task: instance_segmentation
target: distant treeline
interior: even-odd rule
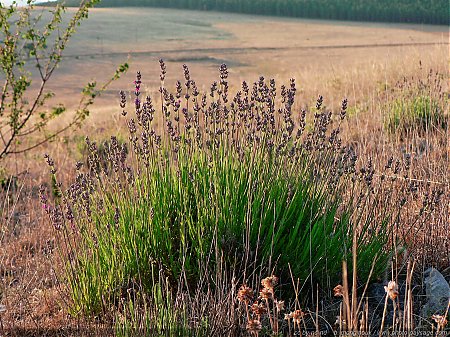
[[[149,6],[155,7],[220,11],[240,13],[323,19],[365,21],[422,23],[433,24],[449,24],[449,0],[102,0],[97,7]],[[66,5],[71,6],[79,4],[80,0],[65,0]]]

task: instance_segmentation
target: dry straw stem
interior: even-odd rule
[[[352,289],[350,301],[350,294],[348,282],[348,277],[347,264],[345,260],[342,261],[342,271],[343,285],[337,285],[334,289],[334,296],[339,297],[343,297],[343,306],[340,307],[339,326],[340,331],[362,331],[367,330],[368,318],[367,304],[363,313],[360,312],[362,304],[365,299],[365,295],[377,260],[377,256],[373,258],[371,269],[366,282],[361,298],[358,303],[357,284],[357,252],[356,229],[354,232],[352,247],[353,262]],[[361,313],[363,318],[363,319],[359,320]]]
[[[3,334],[4,330],[2,316],[2,314],[6,312],[6,306],[2,304],[0,304],[0,329],[2,330],[0,330]]]

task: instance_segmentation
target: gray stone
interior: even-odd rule
[[[450,286],[443,276],[439,271],[434,268],[428,268],[424,273],[424,282],[426,289],[426,299],[427,301],[423,308],[422,314],[425,316],[429,316],[435,314],[444,314],[449,304],[450,296]]]

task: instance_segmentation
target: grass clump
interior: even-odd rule
[[[445,117],[439,103],[439,101],[429,96],[417,96],[408,99],[402,98],[398,98],[390,103],[390,110],[385,122],[385,127],[388,132],[405,134],[411,131],[415,130],[421,133],[433,128],[440,128],[445,129]]]
[[[172,318],[183,326],[190,325],[183,314],[191,309],[171,306],[180,296],[203,293],[220,297],[218,275],[230,273],[242,280],[250,279],[258,268],[277,269],[281,275],[288,275],[288,265],[293,275],[304,280],[311,278],[323,285],[338,281],[342,260],[357,252],[359,274],[365,277],[378,275],[383,271],[390,254],[388,243],[394,243],[391,228],[399,218],[398,209],[387,207],[395,186],[377,178],[372,162],[357,165],[357,157],[351,147],[342,145],[339,135],[340,125],[346,116],[347,100],[343,102],[341,111],[336,115],[323,109],[323,97],[317,100],[311,132],[306,129],[306,110],[294,117],[295,80],[277,90],[274,80],[267,81],[262,77],[250,88],[246,82],[233,98],[229,98],[226,65],[221,65],[219,82],[213,83],[208,94],[201,94],[184,65],[184,85],[178,80],[173,94],[164,85],[166,67],[161,60],[160,110],[158,115],[151,97],[141,98],[141,73],[134,82],[133,116],[129,116],[126,93],[121,92],[121,109],[129,129],[129,146],[112,137],[104,146],[106,165],[97,165],[100,160],[99,147],[87,138],[88,156],[85,163],[77,162],[77,176],[54,206],[50,205],[43,190],[41,196],[44,207],[65,243],[66,275],[75,313],[98,315],[117,308],[126,318],[129,306],[154,307],[164,299]],[[123,331],[137,325],[167,331],[160,325],[159,314],[153,312],[144,324],[128,319]],[[206,316],[205,321],[195,323],[197,328],[215,323]],[[154,120],[163,119],[164,130],[154,129]],[[53,161],[47,157],[53,177],[56,171]],[[399,173],[400,161],[395,161],[395,173]],[[379,262],[371,272],[374,259]]]
[[[430,71],[429,75],[425,81],[413,82],[406,78],[401,82],[399,82],[393,90],[394,96],[386,102],[385,112],[386,110],[384,125],[385,130],[391,134],[398,135],[402,138],[412,134],[420,136],[428,132],[432,132],[436,130],[446,130],[448,126],[448,108],[443,87],[441,74]]]

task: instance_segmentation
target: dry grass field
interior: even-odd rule
[[[402,161],[411,153],[411,161],[406,180],[416,183],[421,197],[442,190],[441,200],[422,222],[412,222],[420,211],[419,198],[409,200],[397,232],[411,245],[393,258],[384,278],[377,283],[387,282],[395,273],[399,280],[405,278],[408,260],[416,264],[413,284],[421,295],[425,292],[421,274],[430,266],[438,268],[449,281],[450,277],[450,159],[448,116],[449,32],[446,26],[362,23],[278,18],[221,13],[142,8],[120,8],[116,9],[94,9],[75,35],[49,85],[56,94],[54,102],[62,102],[70,109],[77,107],[82,87],[90,80],[104,81],[112,75],[117,65],[125,61],[131,63],[129,72],[113,84],[94,104],[91,115],[81,129],[71,130],[55,140],[25,154],[11,156],[0,162],[3,177],[17,176],[17,185],[0,189],[0,304],[6,305],[6,312],[1,314],[0,336],[46,336],[109,335],[105,331],[114,315],[89,319],[83,316],[73,317],[68,314],[71,301],[67,284],[60,282],[64,267],[59,252],[63,241],[51,224],[39,200],[39,184],[52,185],[43,154],[48,153],[54,160],[58,170],[58,178],[66,187],[76,174],[74,164],[85,156],[84,135],[100,143],[118,132],[124,140],[128,136],[126,123],[121,116],[119,89],[132,97],[136,71],[142,72],[142,93],[154,97],[156,107],[161,103],[159,96],[160,76],[159,59],[163,59],[167,65],[166,87],[174,92],[176,79],[183,80],[183,64],[187,64],[200,92],[208,92],[212,82],[219,79],[219,66],[225,62],[229,71],[228,83],[231,97],[239,90],[243,80],[251,84],[262,76],[288,86],[291,78],[295,79],[297,89],[293,113],[297,121],[301,109],[313,110],[318,96],[323,95],[325,109],[340,113],[342,99],[348,98],[347,119],[342,123],[341,138],[366,162],[371,158],[373,167],[380,173],[391,156]],[[447,119],[447,126],[427,125],[425,131],[412,126],[405,133],[389,130],[386,123],[397,103],[419,88],[437,99]],[[320,290],[328,304],[320,307],[327,319],[340,310],[327,296],[332,290]],[[316,310],[313,290],[306,301],[312,317]],[[217,315],[219,321],[229,314],[226,310]],[[161,128],[161,120],[154,121]],[[419,307],[423,298],[416,301]]]
[[[221,63],[227,64],[233,79],[232,85],[238,86],[242,80],[255,81],[260,75],[285,81],[292,77],[296,78],[302,90],[311,95],[304,97],[313,100],[318,93],[327,94],[330,87],[338,90],[341,96],[349,97],[374,82],[389,80],[399,75],[414,74],[420,60],[426,65],[442,67],[447,67],[448,39],[448,29],[444,26],[360,23],[289,19],[231,14],[146,8],[142,9],[129,8],[111,9],[92,10],[90,17],[79,29],[65,53],[65,58],[55,78],[54,88],[67,96],[75,98],[86,81],[94,78],[98,80],[111,74],[116,65],[129,59],[132,74],[139,70],[145,74],[145,88],[150,91],[156,91],[159,85],[159,72],[158,59],[166,60],[168,71],[167,84],[174,83],[182,69],[182,64],[187,63],[199,86],[208,87],[217,76],[217,70]],[[116,83],[103,102],[115,108],[110,99],[117,99],[116,91],[127,87],[128,82],[126,78]],[[363,88],[339,87],[346,82],[357,84]]]

